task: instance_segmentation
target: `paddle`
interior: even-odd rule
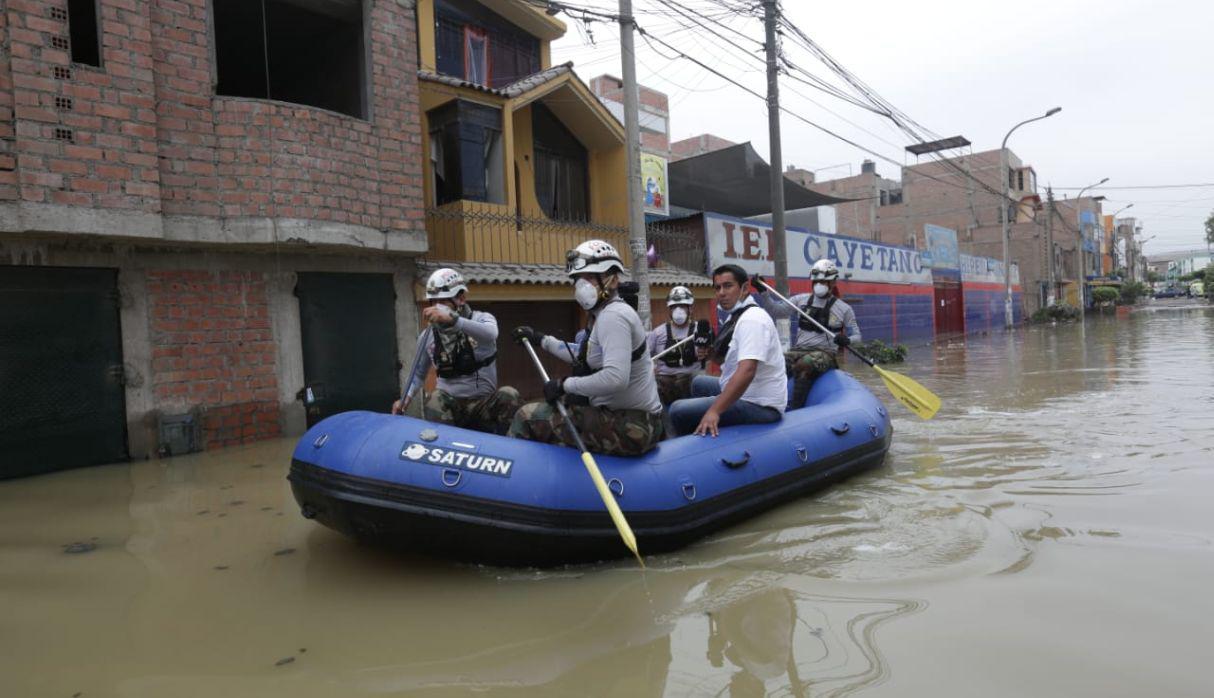
[[[940,398],[915,380],[901,374],[885,370],[867,357],[861,354],[849,345],[847,349],[864,363],[876,370],[891,393],[908,409],[922,419],[931,419],[941,407]],[[790,306],[801,316],[815,325],[826,334],[834,334],[764,281],[756,279],[758,283],[779,299]]]
[[[644,568],[644,563],[638,551],[637,543],[634,533],[625,518],[591,454],[586,447],[564,404],[558,400],[554,403],[581,453],[581,458],[624,543]],[[530,356],[543,381],[548,383],[549,377],[529,340],[524,337],[520,341]]]
[[[689,334],[688,336],[663,350],[663,351],[652,357],[653,361],[656,361],[662,357],[678,348],[684,344],[695,339],[694,334]]]
[[[404,410],[404,406],[414,382],[417,369],[433,327],[428,325],[421,335],[419,336],[414,358],[410,369],[409,378],[402,393],[401,401],[403,414]]]

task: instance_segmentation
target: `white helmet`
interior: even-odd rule
[[[690,305],[694,303],[694,297],[690,289],[684,286],[675,286],[669,293],[667,299],[667,307],[679,305]]]
[[[619,254],[614,246],[602,240],[595,239],[582,242],[575,249],[567,251],[566,260],[566,267],[567,275],[571,276],[582,273],[601,273],[610,271],[614,269],[622,272],[625,269]]]
[[[430,274],[426,286],[426,300],[455,298],[459,293],[467,291],[467,287],[461,274],[450,268],[442,268]]]
[[[811,280],[818,280],[835,281],[838,277],[838,270],[834,261],[828,258],[821,258],[812,265],[810,272],[810,276]]]

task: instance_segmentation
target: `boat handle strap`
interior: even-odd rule
[[[832,425],[830,428],[835,434],[840,435],[846,434],[850,429],[850,424],[846,422],[841,423],[836,425]]]
[[[721,460],[723,464],[732,469],[740,468],[748,464],[751,457],[750,451],[744,451],[742,458],[735,461],[722,457]]]

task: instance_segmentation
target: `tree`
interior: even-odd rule
[[[1208,245],[1214,245],[1214,212],[1213,210],[1205,222],[1205,238]]]

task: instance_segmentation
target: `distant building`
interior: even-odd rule
[[[737,145],[738,143],[710,134],[701,134],[696,136],[671,143],[670,148],[672,162],[698,156]]]
[[[641,145],[644,150],[669,158],[670,150],[670,126],[668,97],[665,93],[640,85],[638,89],[638,121],[641,138]],[[620,78],[604,74],[590,80],[590,89],[622,124],[624,123],[623,82]]]

